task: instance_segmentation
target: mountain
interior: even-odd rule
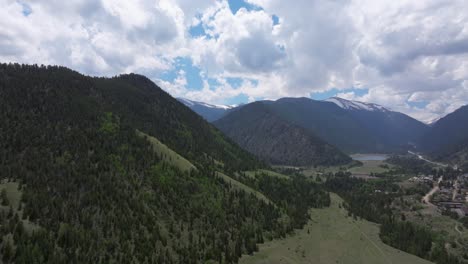
[[[224,132],[236,142],[245,149],[266,161],[273,164],[300,166],[315,165],[334,165],[347,163],[352,160],[335,147],[330,145],[317,137],[305,129],[283,120],[271,110],[270,105],[264,102],[255,102],[233,111],[214,123],[218,128]]]
[[[63,67],[11,64],[0,64],[0,227],[0,254],[2,263],[235,263],[242,254],[252,254],[265,237],[272,238],[284,237],[295,228],[302,228],[309,218],[308,208],[327,206],[330,202],[329,196],[320,186],[300,177],[292,179],[260,175],[254,178],[242,178],[242,171],[266,167],[250,154],[225,137],[219,130],[165,92],[144,76],[128,74],[110,78],[89,77]]]
[[[357,111],[362,110],[362,111],[381,112],[390,112],[389,110],[384,107],[380,105],[371,103],[367,103],[356,101],[347,100],[342,98],[336,97],[331,97],[331,98],[324,100],[326,101],[334,103],[338,106],[346,110],[353,110]]]
[[[305,129],[310,134],[348,153],[360,153],[405,151],[413,146],[427,130],[428,126],[404,114],[391,111],[379,105],[346,100],[334,97],[326,101],[319,101],[308,98],[284,98],[274,101],[264,101],[260,102],[268,107],[269,111],[281,120],[295,127]],[[240,122],[248,119],[238,117],[240,121],[236,122],[240,127],[236,128],[232,125],[227,126],[223,119],[228,119],[233,122],[230,117],[231,113],[214,123],[227,134],[231,136],[239,134],[241,130],[251,125]],[[242,146],[242,142],[236,141]],[[246,111],[242,113],[249,115]]]
[[[320,138],[346,152],[375,152],[379,146],[376,138],[363,127],[345,110],[333,103],[313,100],[309,98],[282,98],[278,100],[266,102],[274,113],[283,119],[307,130],[316,135]]]
[[[346,100],[341,98],[334,97],[327,100],[327,101],[332,102],[344,109],[376,139],[378,143],[382,146],[381,150],[385,152],[392,151],[405,151],[416,146],[419,140],[429,129],[429,126],[413,118],[399,112],[392,111],[384,107],[377,104]]]
[[[430,127],[434,126],[437,122],[438,121],[442,118],[443,118],[443,116],[439,116],[439,117],[434,118],[428,121],[427,123]]]
[[[423,151],[440,160],[452,161],[456,164],[467,163],[466,160],[468,152],[468,105],[462,107],[440,119],[433,124],[428,132],[423,137],[420,144]]]
[[[179,101],[204,118],[209,122],[213,122],[219,119],[223,116],[230,110],[236,108],[237,106],[216,105],[199,102],[183,98],[177,98],[178,102]]]

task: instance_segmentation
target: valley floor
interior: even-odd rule
[[[253,263],[306,263],[335,264],[337,263],[376,264],[380,263],[387,264],[395,263],[402,264],[408,263],[415,264],[432,263],[391,247],[383,243],[379,238],[378,234],[379,230],[378,225],[367,221],[357,220],[347,216],[347,212],[338,205],[343,201],[339,196],[332,194],[332,205],[327,209],[311,209],[311,219],[304,229],[296,231],[296,234],[285,239],[271,241],[259,246],[259,252],[251,256],[242,256],[240,263],[248,264]]]

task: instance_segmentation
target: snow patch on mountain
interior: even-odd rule
[[[190,107],[195,105],[195,103],[190,100],[183,98],[177,98],[177,100],[181,102],[185,105]]]
[[[382,112],[391,111],[386,108],[380,105],[371,103],[367,103],[356,101],[347,100],[342,98],[336,97],[332,97],[325,100],[325,101],[334,103],[341,108],[348,110],[355,110],[376,111],[384,111]]]
[[[194,101],[188,99],[182,98],[177,98],[178,100],[184,104],[189,107],[194,107],[192,106],[198,105],[210,108],[222,109],[227,110],[237,107],[237,105],[220,105],[210,104],[202,102]]]
[[[446,116],[447,115],[443,115],[436,117],[432,119],[431,119],[425,123],[428,124],[430,126],[434,126],[437,122]]]

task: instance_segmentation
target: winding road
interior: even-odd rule
[[[448,167],[450,165],[441,163],[435,162],[434,162],[425,158],[421,155],[411,151],[408,151],[408,153],[416,156],[420,159],[432,164],[444,167]]]
[[[440,176],[437,182],[437,184],[434,184],[432,189],[422,198],[422,202],[430,206],[434,206],[435,208],[435,205],[430,202],[430,197],[439,190],[439,183],[443,180],[443,176]],[[448,164],[444,164],[436,162],[434,162],[425,158],[421,155],[411,151],[408,151],[408,153],[416,156],[420,159],[432,164],[440,166],[446,167],[450,166]]]

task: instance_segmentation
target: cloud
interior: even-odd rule
[[[222,103],[231,98],[277,98],[285,96],[309,96],[313,93],[335,90],[343,97],[378,103],[390,108],[407,113],[422,120],[428,120],[447,113],[468,102],[468,6],[464,0],[442,1],[420,0],[377,1],[369,0],[297,0],[294,4],[279,0],[245,0],[249,3],[233,14],[226,0],[138,0],[134,1],[112,0],[93,1],[72,0],[68,1],[0,0],[0,61],[64,65],[88,74],[109,76],[125,72],[137,72],[148,76],[174,95],[215,103]],[[178,57],[190,60],[203,82],[202,89],[194,89],[189,77],[195,73],[177,68]],[[189,33],[192,26],[200,27],[204,33],[194,37]],[[353,87],[365,88],[369,93],[356,95],[351,92]],[[164,74],[172,71],[176,77],[172,79],[164,79]],[[229,82],[233,78],[241,80],[237,86]]]
[[[144,1],[136,1],[131,4],[127,1],[59,1],[24,1],[21,5],[18,1],[1,0],[2,9],[0,13],[0,28],[3,35],[0,45],[0,60],[5,61],[14,61],[26,63],[51,64],[58,64],[68,66],[88,74],[101,75],[111,75],[141,68],[151,68],[157,71],[165,68],[169,65],[161,56],[162,48],[172,45],[184,32],[178,29],[176,19],[168,14],[169,12],[163,8],[162,2]],[[27,5],[31,11],[27,16],[23,14],[23,5]]]
[[[233,15],[227,3],[219,2],[218,5],[206,12],[201,19],[201,21],[208,38],[200,38],[191,43],[196,51],[193,56],[196,63],[206,71],[215,74],[227,74],[249,75],[257,73],[270,72],[281,66],[281,62],[285,57],[285,53],[273,35],[273,22],[271,16],[263,11],[248,11],[243,7]]]
[[[245,38],[240,40],[237,44],[236,56],[239,58],[239,62],[242,67],[255,72],[259,71],[262,72],[268,72],[273,70],[277,67],[280,67],[281,60],[285,57],[285,53],[281,49],[280,47],[270,40],[261,32],[257,33],[253,32],[252,36]]]

